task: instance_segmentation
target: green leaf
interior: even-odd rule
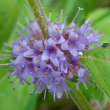
[[[93,85],[87,84],[87,88],[89,89],[85,89],[84,85],[82,84],[84,83],[80,83],[79,86],[79,87],[83,93],[85,97],[86,97],[89,102],[96,100],[100,102],[100,104],[104,104],[102,105],[106,104],[107,100],[108,99],[106,95],[104,95],[102,91],[98,88],[96,88],[96,85],[91,84]],[[91,83],[92,83],[92,82],[91,81]]]
[[[71,90],[72,91],[68,91],[69,96],[70,96],[73,101],[77,106],[79,109],[80,110],[92,110],[91,106],[90,105],[86,98],[80,90],[81,89],[77,90],[76,89],[76,83],[70,82],[72,81],[67,80],[66,82]]]
[[[90,51],[84,53],[84,56],[87,58],[82,58],[81,60],[86,66],[94,77],[99,88],[104,91],[104,94],[105,92],[107,96],[110,96],[110,85],[109,87],[110,81],[109,82],[110,73],[109,75],[110,69],[109,71],[110,67],[110,62],[109,64],[110,58],[110,47],[104,48],[101,47],[94,50]],[[94,20],[93,27],[95,29],[97,29],[103,25],[108,21],[110,20],[109,17],[110,19],[110,9],[106,8],[107,9],[99,9],[93,12],[89,15],[89,17],[93,22]],[[106,37],[100,39],[100,43],[110,43],[110,37],[109,39],[110,34],[109,30],[110,24],[107,24],[106,26],[102,28],[101,32],[104,34],[106,34]]]
[[[101,88],[101,90],[103,90],[106,94],[107,95],[110,97],[110,79],[109,81],[110,75],[110,47],[104,48],[100,47],[100,48],[95,49],[91,51],[85,52],[84,56],[85,58],[80,59],[86,66],[94,77],[94,78],[97,83],[99,88]]]
[[[104,8],[106,9],[98,9],[95,11],[89,14],[88,19],[89,17],[92,22],[93,20],[93,25],[92,26],[95,30],[99,28],[103,25],[108,21],[110,21],[110,9],[108,8]],[[101,29],[101,31],[104,35],[105,33],[105,37],[101,38],[100,41],[102,43],[110,43],[110,33],[109,29],[110,27],[110,23],[109,23]]]
[[[26,85],[19,85],[15,90],[14,92],[13,89],[13,88],[17,86],[19,82],[17,81],[19,80],[16,81],[12,84],[9,83],[10,80],[12,80],[12,79],[8,80],[7,74],[6,76],[1,79],[0,82],[0,109],[3,110],[34,110],[35,108],[36,103],[35,103],[37,100],[38,95],[32,95],[31,97],[30,93],[32,90],[33,86],[29,86],[25,84]]]
[[[18,18],[19,14],[20,14],[20,10],[22,7],[22,6],[15,3],[13,2],[15,1],[10,0],[6,0],[2,1],[2,0],[0,2],[0,47],[4,41],[8,41],[9,38],[11,34],[12,33]]]

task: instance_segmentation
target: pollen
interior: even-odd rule
[[[56,40],[55,36],[53,39],[54,40]]]
[[[82,35],[77,36],[80,38],[81,36]]]
[[[48,61],[44,60],[45,63]]]
[[[39,52],[42,52],[41,48],[40,50],[39,48]]]
[[[37,72],[34,73],[37,74]]]
[[[71,47],[74,45],[70,44],[70,48]]]
[[[37,62],[39,59],[40,58],[36,58]]]
[[[49,73],[46,72],[43,74],[47,75]]]
[[[72,38],[72,36],[69,37]]]
[[[57,48],[57,46],[54,47]]]

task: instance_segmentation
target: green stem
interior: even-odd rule
[[[77,106],[79,109],[80,110],[92,110],[92,109],[89,103],[83,94],[80,90],[81,89],[77,90],[76,89],[76,83],[70,82],[72,81],[67,80],[66,83],[67,83],[71,90],[71,91],[68,92],[69,95],[73,101]]]
[[[40,0],[28,0],[29,3],[35,17],[40,27],[40,29],[41,29],[43,34],[45,38],[48,38],[48,36],[45,30],[48,28],[48,24],[45,13],[41,5]]]
[[[48,27],[48,23],[43,9],[41,6],[40,0],[28,0],[29,3],[33,12],[38,23],[40,27],[45,38],[48,38],[48,36],[45,31],[45,29],[49,28]],[[68,93],[74,102],[78,107],[80,110],[92,110],[88,102],[80,90],[77,91],[76,89],[76,85],[73,83],[69,81],[67,81],[68,86],[71,88],[71,92],[70,90]]]

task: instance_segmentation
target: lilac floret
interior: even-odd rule
[[[59,67],[59,64],[58,57],[63,56],[63,52],[60,51],[56,46],[51,38],[49,39],[48,40],[44,42],[45,46],[45,50],[44,50],[42,55],[41,58],[43,60],[49,60],[57,67]]]
[[[78,80],[77,78],[78,81],[76,87],[78,90],[78,85],[82,82],[87,90],[86,84],[89,83],[89,78],[90,76],[88,70],[81,67],[77,70]]]

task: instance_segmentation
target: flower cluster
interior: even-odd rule
[[[89,73],[87,69],[86,69],[78,63],[79,57],[79,56],[83,55],[83,52],[96,48],[99,44],[98,40],[101,36],[102,35],[98,35],[98,32],[93,30],[91,26],[92,23],[88,21],[88,20],[84,22],[84,24],[79,27],[74,23],[75,18],[72,23],[67,26],[65,26],[65,22],[50,22],[50,19],[48,25],[49,25],[47,30],[46,28],[45,30],[49,37],[48,39],[44,39],[44,37],[40,28],[37,22],[34,20],[29,21],[29,24],[24,26],[26,33],[26,35],[23,31],[23,28],[20,29],[22,30],[17,32],[21,35],[14,42],[13,40],[12,50],[12,54],[10,58],[10,64],[9,64],[11,67],[10,76],[15,76],[20,79],[19,80],[21,84],[28,83],[27,78],[29,75],[30,77],[30,82],[34,84],[34,88],[36,92],[40,94],[44,90],[45,92],[44,99],[46,95],[46,90],[47,90],[52,94],[54,95],[54,101],[55,99],[55,93],[57,96],[57,98],[61,98],[63,94],[64,91],[68,97],[67,93],[70,89],[66,83],[66,79],[70,79],[70,80],[74,78],[74,73],[78,74],[77,75],[77,89],[80,82],[82,82],[86,88],[86,84],[90,81],[88,80],[89,76]],[[95,42],[95,46],[91,47],[90,44],[91,44]]]

